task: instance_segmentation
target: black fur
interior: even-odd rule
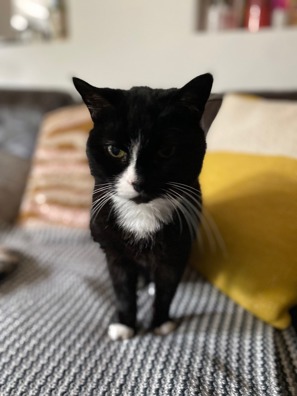
[[[137,87],[127,91],[95,88],[77,78],[73,78],[74,84],[90,111],[94,124],[87,143],[87,153],[91,170],[96,186],[109,182],[122,173],[129,163],[131,142],[141,136],[141,144],[136,166],[139,182],[134,188],[140,192],[137,203],[146,203],[163,196],[169,182],[181,183],[197,191],[196,201],[191,201],[200,210],[200,202],[198,177],[201,169],[206,148],[205,138],[200,123],[206,102],[209,96],[213,80],[209,73],[196,78],[181,89],[162,90],[145,87]],[[160,230],[146,238],[135,240],[133,233],[126,232],[117,222],[117,215],[113,209],[112,202],[108,200],[91,223],[91,230],[94,240],[98,242],[105,251],[117,302],[117,316],[116,321],[135,329],[137,312],[136,290],[139,274],[144,270],[155,284],[156,291],[151,325],[154,329],[169,320],[169,309],[190,254],[192,239],[184,216],[175,212],[171,222],[162,226]],[[106,151],[106,145],[112,145],[124,150],[128,155],[120,160],[111,157]],[[101,193],[96,191],[93,196],[94,203]]]

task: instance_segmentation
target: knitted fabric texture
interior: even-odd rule
[[[104,256],[98,245],[91,241],[88,231],[53,228],[41,231],[14,229],[0,231],[0,243],[22,253],[22,261],[17,270],[0,282],[0,396],[17,395],[35,396],[58,395],[76,396],[93,395],[160,395],[164,396],[175,395],[247,395],[256,396],[297,395],[297,338],[294,329],[276,330],[253,316],[217,290],[191,270],[187,271],[178,289],[171,311],[172,316],[180,320],[179,328],[169,335],[163,337],[144,332],[125,342],[113,342],[108,339],[106,331],[114,311],[114,301]],[[139,318],[142,323],[148,319],[152,301],[145,289],[139,293]]]

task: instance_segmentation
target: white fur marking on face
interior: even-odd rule
[[[162,336],[167,335],[176,329],[176,323],[172,321],[168,321],[164,323],[159,327],[154,329],[154,334]]]
[[[134,143],[132,150],[131,160],[126,170],[122,174],[118,180],[116,184],[116,194],[122,198],[131,199],[136,198],[139,194],[135,190],[132,184],[137,181],[136,166],[137,156],[139,151],[140,141]]]
[[[118,224],[125,230],[133,234],[136,240],[148,237],[152,234],[160,230],[163,224],[168,224],[172,219],[173,209],[169,201],[165,198],[157,198],[147,203],[142,203],[138,204],[130,200],[114,195],[112,198],[117,215]]]
[[[169,223],[172,219],[173,211],[172,204],[165,198],[157,198],[147,203],[143,203],[137,204],[131,200],[140,195],[135,190],[132,184],[133,183],[137,182],[138,177],[136,171],[136,163],[140,145],[140,139],[133,144],[131,159],[129,164],[125,171],[121,174],[115,185],[115,193],[112,198],[113,203],[117,214],[117,223],[125,230],[133,234],[136,240],[148,237],[160,229],[163,224]]]
[[[108,330],[108,335],[111,340],[125,340],[130,338],[133,337],[134,333],[134,330],[131,328],[125,325],[118,323],[113,323],[115,324],[110,324]]]

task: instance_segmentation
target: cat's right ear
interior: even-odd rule
[[[207,101],[210,95],[213,83],[213,78],[210,73],[206,73],[197,77],[192,80],[179,90],[180,98],[180,102],[186,106],[198,110],[202,114],[204,110]]]
[[[115,103],[115,90],[107,88],[99,88],[95,87],[80,79],[73,76],[73,83],[76,89],[81,96],[84,102],[88,108],[93,121],[97,120],[104,109],[113,107]]]

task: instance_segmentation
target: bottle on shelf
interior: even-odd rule
[[[261,28],[265,27],[270,26],[271,12],[271,8],[270,1],[266,0],[249,0],[246,7],[245,22],[245,26],[248,30],[252,32],[258,32]]]
[[[288,24],[291,25],[297,25],[297,0],[290,0],[289,3],[289,11]]]
[[[272,0],[271,9],[271,26],[274,28],[282,28],[288,25],[289,19],[289,1],[287,0]]]
[[[240,27],[242,22],[242,13],[244,2],[244,0],[212,0],[208,8],[207,17],[207,21],[206,26],[208,31],[218,31],[232,29]]]

